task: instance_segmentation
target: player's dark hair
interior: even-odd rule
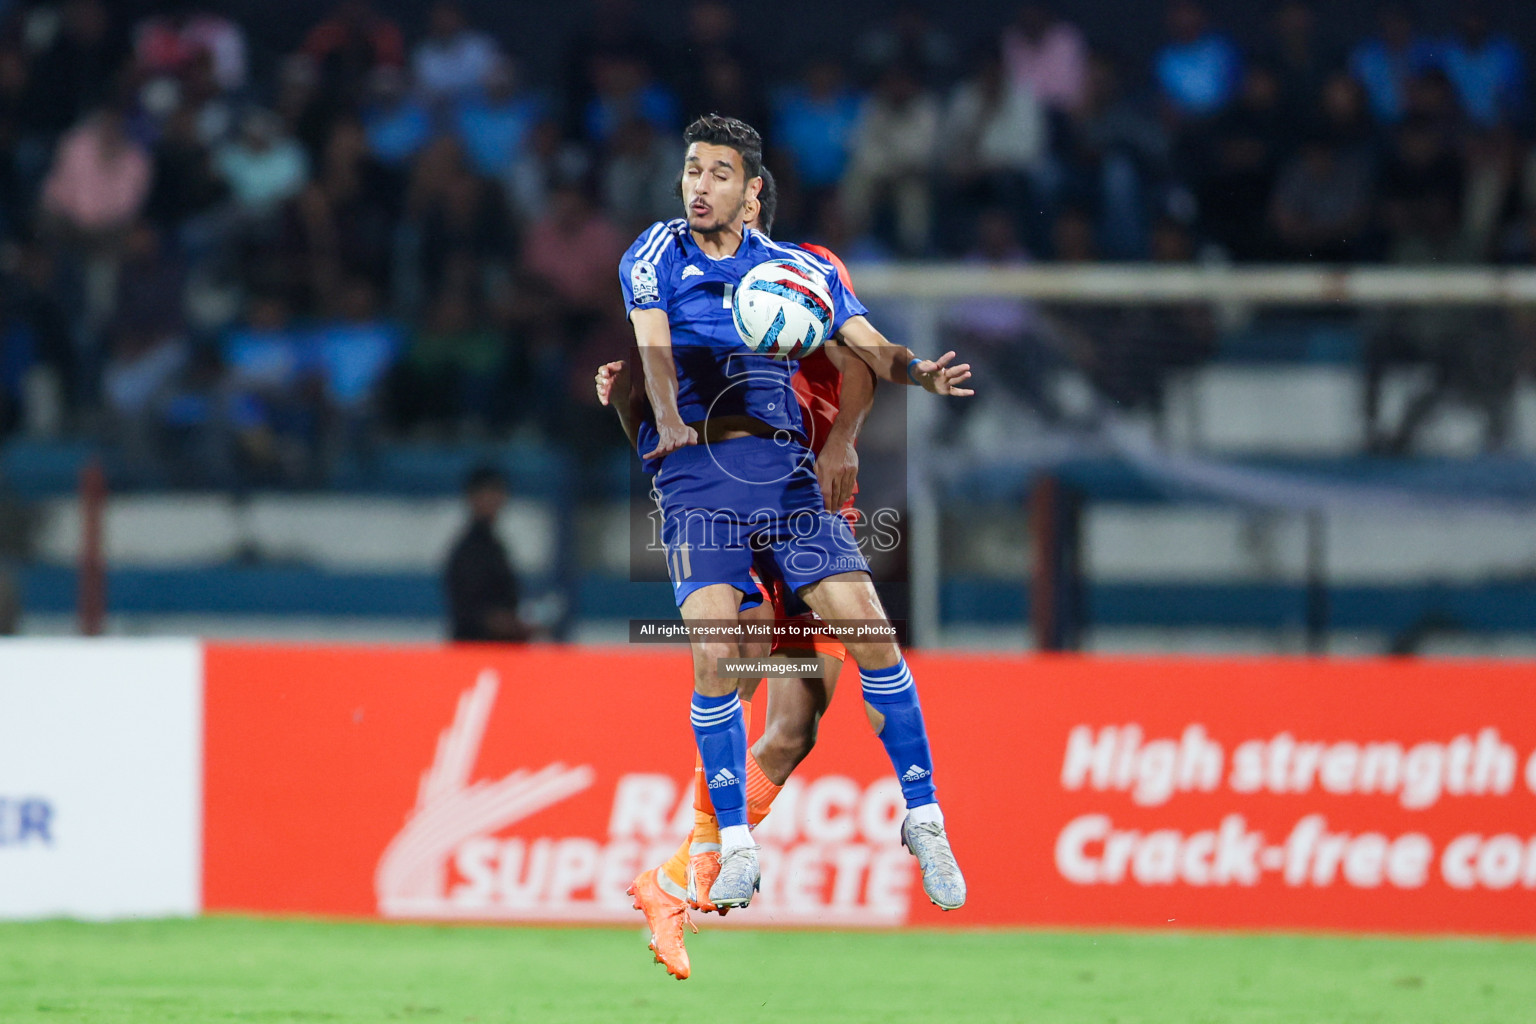
[[[733,149],[742,156],[746,180],[763,175],[762,151],[762,139],[756,130],[741,120],[714,114],[709,114],[700,117],[688,126],[684,133],[684,142],[689,145],[696,143],[723,146]]]
[[[763,234],[771,236],[776,215],[778,199],[776,183],[771,171],[764,167],[760,170],[763,181],[758,197],[759,209],[757,220],[757,227]]]

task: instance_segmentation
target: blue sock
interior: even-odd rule
[[[734,692],[720,697],[705,696],[695,692],[692,699],[691,719],[717,821],[722,828],[747,825],[745,786],[747,744],[745,723],[738,694]]]
[[[915,683],[903,659],[893,666],[882,669],[860,669],[863,696],[885,719],[879,736],[892,762],[909,809],[936,803],[931,752]]]

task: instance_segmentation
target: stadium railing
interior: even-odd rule
[[[1536,390],[1529,379],[1536,351],[1536,269],[1173,265],[1021,266],[860,264],[850,269],[880,328],[924,355],[955,349],[977,365],[977,400],[1010,391],[984,415],[955,416],[942,402],[907,401],[907,565],[913,638],[929,646],[964,639],[969,611],[1006,609],[1021,639],[1032,600],[1028,577],[1040,558],[1023,529],[1013,531],[1011,553],[965,551],[960,522],[986,519],[1000,507],[1022,523],[1030,490],[1041,479],[1065,480],[1083,500],[1084,625],[1245,628],[1269,634],[1274,645],[1326,646],[1327,631],[1346,628],[1371,636],[1366,645],[1412,646],[1416,632],[1496,632],[1536,626],[1536,593],[1528,594],[1535,552],[1517,537],[1536,505]],[[1121,314],[1169,315],[1175,309],[1202,309],[1212,328],[1209,349],[1197,358],[1163,360],[1156,349],[1190,339],[1143,337],[1140,372],[1160,375],[1156,408],[1128,406],[1105,392],[1084,357]],[[968,310],[1008,303],[1041,357],[1019,361],[966,325]],[[1178,548],[1161,565],[1139,564],[1133,548],[1139,532],[1150,546],[1179,533],[1178,520],[1189,520]],[[1230,537],[1258,522],[1272,534],[1265,557],[1246,557]],[[1010,578],[961,578],[952,565],[1007,565]],[[989,416],[1002,425],[976,430]],[[1357,543],[1375,530],[1380,543]]]

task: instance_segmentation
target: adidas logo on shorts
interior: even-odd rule
[[[907,770],[901,777],[901,781],[906,782],[915,782],[929,776],[931,772],[914,764],[910,766]]]
[[[730,770],[722,768],[708,783],[708,788],[713,789],[722,788],[739,782]]]

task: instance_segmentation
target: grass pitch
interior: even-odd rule
[[[217,917],[198,920],[99,924],[52,922],[0,925],[0,1020],[10,1024],[336,1021],[507,1022],[711,1022],[795,1024],[934,1021],[1129,1024],[1254,1024],[1265,1022],[1421,1024],[1536,1024],[1536,944],[1492,941],[1358,939],[1299,936],[1011,932],[856,933],[711,930],[689,938],[695,977],[679,984],[651,962],[640,929],[541,929],[318,922]]]

